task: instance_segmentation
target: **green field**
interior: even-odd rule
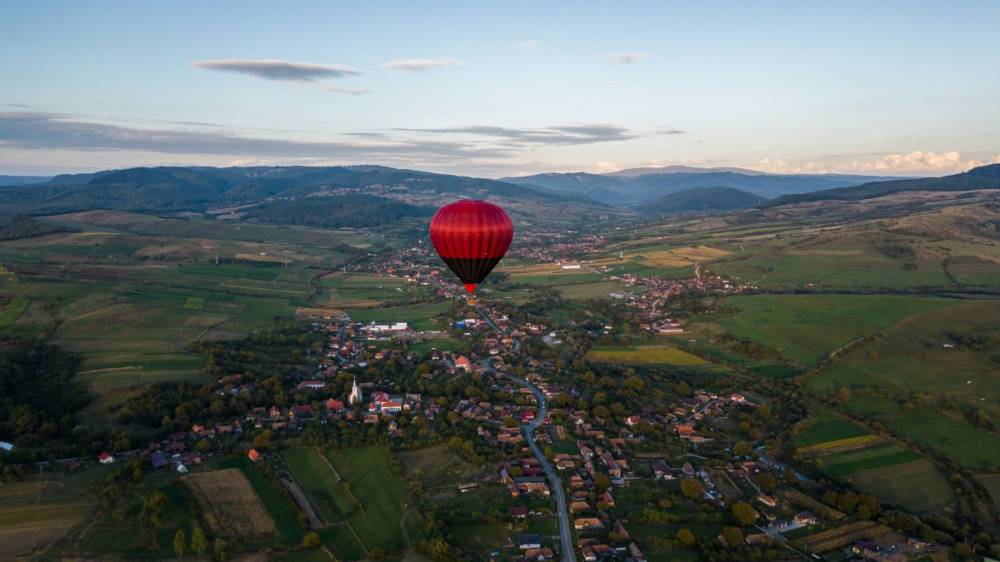
[[[365,323],[372,322],[384,323],[407,322],[414,330],[431,330],[442,329],[434,317],[451,309],[451,302],[433,302],[387,308],[368,309],[364,308],[347,310],[352,320]]]
[[[860,471],[892,466],[917,460],[921,458],[919,454],[913,452],[897,444],[887,444],[877,445],[862,449],[828,454],[820,457],[824,471],[834,477],[845,477]]]
[[[805,431],[795,436],[791,442],[798,447],[805,447],[817,445],[827,442],[856,437],[869,434],[867,430],[845,419],[828,409],[819,407],[813,414],[816,422]]]
[[[908,316],[958,305],[955,300],[893,296],[818,295],[753,295],[734,297],[728,302],[741,310],[737,315],[718,320],[725,330],[736,337],[747,339],[777,350],[785,357],[804,365],[816,364],[827,354],[859,337],[879,333]]]
[[[26,310],[30,304],[30,300],[22,296],[18,296],[13,298],[0,309],[0,328],[6,328],[14,324]]]
[[[712,364],[699,357],[669,344],[657,344],[653,345],[640,345],[632,347],[596,347],[587,352],[587,358],[592,361],[599,362],[606,362],[620,364],[631,364],[648,365],[661,364],[679,366],[708,366]]]
[[[952,489],[943,475],[930,461],[918,459],[882,467],[854,472],[846,478],[861,491],[874,495],[882,501],[898,505],[910,510],[925,513],[935,513],[955,502]]]
[[[320,532],[322,538],[340,556],[356,559],[372,549],[403,550],[423,538],[422,524],[416,514],[412,514],[407,491],[402,479],[389,466],[390,453],[383,447],[370,447],[361,449],[326,450],[325,456],[335,469],[335,474],[317,449],[305,448],[286,451],[284,455],[290,470],[328,526]],[[357,533],[362,543],[358,545],[353,533]],[[403,535],[401,528],[406,528],[408,537]],[[337,473],[343,480],[338,482]]]

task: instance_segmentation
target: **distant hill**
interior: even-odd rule
[[[435,208],[415,206],[381,197],[358,194],[324,197],[308,197],[297,199],[271,202],[249,210],[246,216],[264,222],[299,225],[327,228],[351,228],[374,227],[392,223],[404,217],[430,217],[435,212]]]
[[[867,183],[857,186],[817,191],[801,194],[783,196],[770,203],[769,206],[778,206],[797,203],[826,200],[843,200],[847,201],[869,199],[900,192],[913,191],[962,191],[982,189],[1000,189],[1000,163],[975,168],[963,173],[936,178],[921,178]]]
[[[804,193],[843,187],[855,186],[876,181],[896,179],[873,176],[864,176],[833,174],[801,174],[787,175],[769,174],[736,168],[710,168],[702,169],[683,166],[673,166],[662,168],[639,168],[608,175],[600,175],[581,173],[543,174],[531,176],[503,178],[505,181],[562,194],[576,194],[610,205],[624,206],[655,199],[664,195],[699,187],[727,187],[749,192],[760,197],[770,199],[793,193]]]
[[[34,237],[49,234],[69,231],[69,229],[30,217],[17,215],[0,215],[0,240],[11,240]]]
[[[43,183],[52,179],[52,176],[24,176],[4,175],[0,175],[0,187],[16,186]]]
[[[202,212],[217,208],[262,205],[273,200],[292,200],[312,196],[372,195],[418,205],[437,204],[452,198],[490,198],[525,204],[526,211],[544,212],[545,205],[588,204],[578,194],[560,194],[495,180],[440,174],[378,166],[278,167],[223,168],[201,167],[144,167],[84,174],[58,176],[44,183],[28,186],[14,186],[0,190],[0,214],[46,214],[96,209],[160,212],[191,211]],[[261,217],[275,218],[273,214],[260,213]],[[362,200],[345,200],[341,203],[358,203]]]
[[[662,215],[693,212],[719,212],[746,209],[760,206],[766,200],[754,194],[733,188],[725,187],[699,187],[665,195],[650,201],[643,202],[637,210],[643,214],[650,215]]]

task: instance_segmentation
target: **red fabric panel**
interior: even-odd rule
[[[438,210],[430,223],[430,234],[432,242],[441,258],[481,259],[502,258],[508,249],[513,237],[513,227],[508,215],[498,206],[484,201],[470,200],[462,200],[445,206]]]

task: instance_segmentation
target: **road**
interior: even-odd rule
[[[525,379],[506,373],[499,373],[494,369],[491,360],[487,359],[482,362],[485,369],[492,373],[498,373],[519,384],[528,388],[535,397],[538,404],[538,411],[533,421],[522,425],[525,439],[544,472],[556,502],[562,555],[561,562],[576,562],[574,545],[564,488],[558,474],[536,442],[534,433],[547,417],[548,411],[546,395],[538,388]],[[495,331],[502,333],[486,312],[482,310],[481,314],[484,319]],[[515,351],[520,351],[520,339],[515,339]]]

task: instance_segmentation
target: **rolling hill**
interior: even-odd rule
[[[362,208],[399,211],[404,217],[421,215],[415,208],[439,206],[442,201],[463,197],[495,200],[509,206],[513,213],[525,216],[569,216],[568,211],[607,212],[596,203],[573,193],[557,193],[495,180],[439,174],[377,166],[346,166],[320,167],[281,166],[220,168],[204,167],[173,167],[137,168],[58,176],[44,183],[0,189],[0,214],[50,214],[100,209],[148,212],[210,212],[217,215],[226,214],[225,209],[240,209],[239,216],[256,217],[269,222],[281,222],[284,212],[291,224],[325,223],[313,212],[306,213],[305,205],[289,203],[308,197],[314,206],[339,213],[343,204],[361,204]],[[323,201],[323,197],[342,197],[335,202]],[[360,222],[342,217],[332,222]]]
[[[503,181],[556,193],[580,195],[608,205],[625,206],[655,199],[664,195],[700,187],[725,187],[746,191],[760,197],[771,199],[789,194],[804,193],[861,185],[895,178],[833,174],[806,174],[786,175],[770,174],[736,168],[696,168],[684,166],[672,166],[664,168],[638,168],[607,175],[600,175],[584,173],[552,173],[521,177],[504,177]]]
[[[766,200],[749,192],[727,187],[699,187],[665,195],[650,201],[643,202],[637,210],[643,214],[650,215],[663,215],[692,212],[721,212],[752,208],[759,206]]]
[[[1000,189],[1000,163],[975,168],[963,173],[936,178],[920,178],[878,182],[869,182],[857,186],[817,191],[807,193],[783,196],[772,202],[770,206],[776,206],[824,200],[842,200],[849,201],[876,198],[895,193],[913,191],[963,191],[985,189]]]

